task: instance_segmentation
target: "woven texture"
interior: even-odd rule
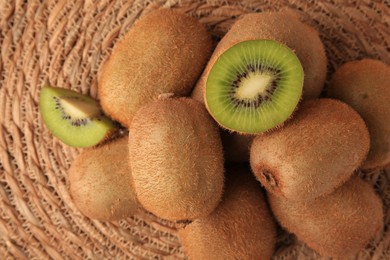
[[[100,222],[86,218],[77,209],[70,199],[67,188],[67,169],[80,150],[68,147],[53,137],[44,126],[38,108],[40,87],[45,84],[71,89],[97,97],[97,80],[100,67],[110,54],[115,43],[131,26],[136,19],[156,8],[163,7],[178,9],[195,17],[208,26],[217,41],[223,36],[237,18],[246,13],[283,9],[295,15],[318,30],[325,45],[329,61],[328,80],[333,71],[344,62],[365,57],[377,58],[390,65],[390,2],[378,0],[335,0],[327,2],[318,0],[258,0],[161,1],[62,0],[28,1],[0,0],[0,199],[0,259],[138,259],[163,258],[180,259],[185,257],[173,224],[156,218],[147,213],[115,222]],[[385,219],[386,226],[377,235],[370,245],[358,255],[358,259],[390,259],[390,232],[388,228],[390,221],[390,168],[360,175],[373,185],[384,201]],[[281,230],[275,259],[317,259],[317,255],[294,238]]]

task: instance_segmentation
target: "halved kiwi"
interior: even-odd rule
[[[302,99],[308,99],[317,98],[322,91],[326,76],[327,66],[327,58],[325,53],[325,49],[318,32],[312,27],[302,22],[294,15],[290,12],[286,11],[281,11],[277,12],[269,12],[253,13],[242,15],[234,24],[218,44],[213,53],[206,67],[196,85],[191,95],[195,99],[204,103],[204,94],[206,86],[206,81],[210,70],[220,55],[233,45],[242,41],[258,39],[265,39],[274,40],[283,43],[294,51],[299,59],[305,72],[305,76]]]
[[[55,87],[44,86],[40,92],[40,110],[44,122],[52,134],[68,145],[76,147],[90,147],[98,144],[113,134],[116,129],[115,123],[105,116],[102,111],[98,102],[89,96],[81,94],[71,90]]]
[[[235,44],[220,56],[210,71],[206,84],[205,99],[207,108],[216,121],[224,128],[242,133],[254,134],[264,132],[281,124],[291,116],[301,98],[304,75],[301,63],[293,51],[281,43],[271,40],[251,40]]]

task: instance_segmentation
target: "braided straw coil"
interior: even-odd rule
[[[125,0],[121,1],[101,0],[50,0],[44,1],[32,0],[26,1],[0,0],[0,221],[0,259],[158,259],[162,258],[181,259],[185,257],[176,233],[175,225],[144,213],[117,222],[104,222],[88,219],[80,213],[70,199],[67,188],[67,169],[80,150],[68,147],[52,136],[43,124],[38,108],[40,88],[45,84],[71,89],[97,97],[97,80],[100,67],[110,54],[114,45],[132,25],[137,18],[159,7],[174,8],[196,17],[212,31],[216,42],[223,36],[237,18],[247,13],[282,9],[295,15],[318,30],[325,45],[329,62],[328,78],[344,62],[365,57],[376,58],[390,65],[390,2],[386,0],[334,0],[330,1],[310,0],[245,0],[241,1],[227,0],[173,0],[159,1]],[[384,201],[385,225],[372,242],[357,258],[390,259],[390,210],[390,168],[359,175],[373,185]],[[301,243],[292,235],[280,231],[275,259],[318,259],[318,255]]]

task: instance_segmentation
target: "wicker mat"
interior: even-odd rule
[[[116,222],[100,222],[86,218],[77,209],[70,199],[67,189],[67,169],[80,150],[65,146],[53,137],[44,126],[38,110],[38,96],[40,87],[45,84],[76,90],[97,97],[97,76],[100,66],[109,55],[114,45],[140,16],[160,6],[177,9],[196,17],[210,28],[217,42],[237,18],[246,13],[285,9],[319,30],[329,58],[329,75],[344,62],[364,57],[376,58],[390,64],[390,3],[386,0],[335,0],[327,2],[319,0],[274,0],[245,1],[221,0],[197,1],[193,0],[167,1],[60,0],[0,0],[0,199],[0,259],[158,259],[162,258],[181,259],[185,257],[176,234],[175,226],[171,223],[160,220],[147,213]],[[384,201],[386,227],[380,231],[370,245],[358,255],[358,259],[390,259],[390,232],[388,228],[390,221],[390,169],[360,175],[374,186]],[[315,253],[297,241],[294,236],[281,231],[275,259],[318,259]]]

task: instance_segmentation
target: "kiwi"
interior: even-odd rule
[[[322,90],[326,76],[327,66],[327,60],[324,46],[316,30],[300,21],[296,17],[284,12],[264,12],[262,13],[255,13],[243,15],[241,19],[237,21],[222,39],[217,46],[210,59],[201,77],[192,93],[192,97],[201,102],[204,102],[204,95],[206,87],[206,82],[209,75],[210,71],[221,54],[234,45],[243,41],[259,39],[265,39],[274,40],[283,43],[293,50],[294,50],[299,59],[302,64],[305,75],[304,82],[303,93],[302,98],[309,99],[318,97]]]
[[[225,161],[232,162],[236,163],[249,162],[249,154],[250,146],[252,142],[256,135],[244,135],[234,132],[230,132],[225,130],[221,130],[221,138],[224,150]]]
[[[85,150],[73,161],[69,170],[68,181],[70,194],[74,203],[83,214],[90,218],[107,221],[116,220],[131,216],[137,211],[138,205],[134,191],[131,171],[128,162],[128,137],[126,136],[99,147]]]
[[[268,191],[291,200],[310,200],[329,193],[349,179],[352,174],[364,161],[368,152],[370,140],[366,125],[358,113],[346,104],[340,101],[331,99],[319,99],[302,102],[299,110],[290,122],[282,128],[272,132],[257,136],[253,141],[250,152],[250,161],[251,167],[258,180],[263,184]]]
[[[98,102],[90,97],[71,90],[55,87],[45,86],[40,91],[40,97],[39,104],[42,117],[45,124],[52,134],[64,143],[70,146],[77,147],[89,147],[94,146],[110,138],[116,131],[115,123],[105,116]]]
[[[366,246],[375,235],[384,225],[382,202],[370,185],[359,179],[359,177],[354,177],[332,193],[328,196],[320,197],[310,202],[294,202],[282,197],[278,197],[270,194],[269,197],[271,208],[277,219],[284,228],[293,233],[302,241],[321,255],[341,259],[345,259],[356,254]]]
[[[141,18],[129,31],[121,41],[117,43],[111,55],[100,71],[98,91],[104,111],[113,118],[125,126],[129,127],[132,117],[140,107],[156,98],[163,93],[173,93],[179,96],[189,95],[205,65],[210,54],[212,45],[211,37],[206,28],[195,19],[177,11],[166,9],[159,9]]]
[[[349,62],[340,67],[334,74],[330,82],[328,90],[328,96],[339,99],[353,107],[362,117],[367,125],[370,134],[371,142],[371,147],[367,159],[362,166],[363,169],[370,170],[381,168],[390,163],[390,126],[389,122],[390,116],[390,67],[386,64],[378,60],[367,59]]]
[[[158,100],[147,104],[136,113],[131,124],[129,143],[131,167],[134,181],[135,191],[140,202],[144,208],[159,217],[167,220],[176,221],[192,220],[207,215],[217,206],[221,199],[224,182],[223,152],[218,127],[209,115],[203,105],[196,101],[189,98],[169,98]]]
[[[243,166],[231,166],[227,170],[226,188],[224,194],[222,202],[209,216],[195,220],[184,228],[179,230],[179,237],[184,249],[186,255],[191,259],[270,259],[274,251],[276,240],[276,223],[269,209],[265,198],[260,187],[251,173],[249,169]]]
[[[237,43],[220,56],[214,64],[208,76],[205,93],[206,107],[215,120],[224,128],[241,133],[250,134],[261,133],[280,125],[291,116],[299,101],[302,93],[303,79],[303,69],[296,55],[287,47],[275,41],[267,40],[253,40]]]

